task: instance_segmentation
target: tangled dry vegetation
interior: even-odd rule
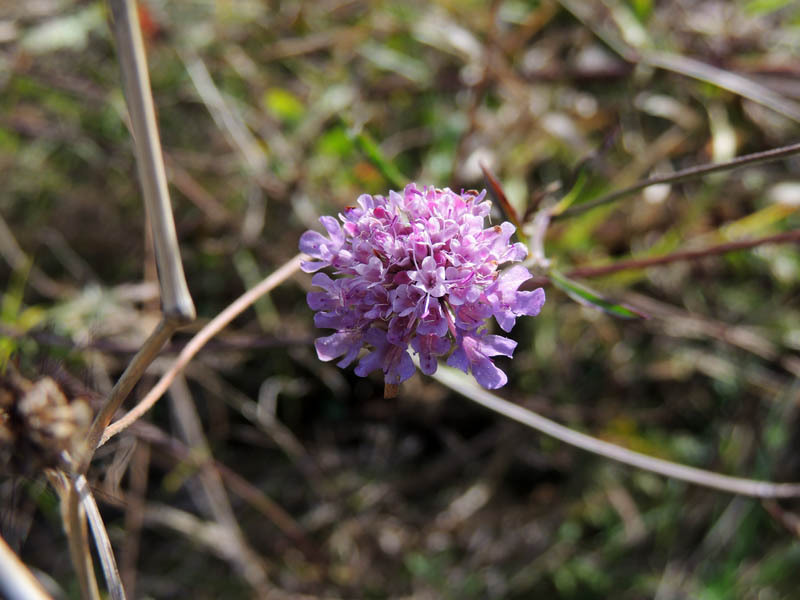
[[[227,2],[142,0],[138,3],[182,259],[199,319],[174,334],[114,418],[144,398],[201,328],[246,290],[283,266],[289,277],[202,346],[151,411],[98,449],[83,480],[66,478],[88,429],[88,405],[97,415],[123,370],[161,320],[156,254],[142,203],[110,12],[102,1],[0,3],[0,290],[0,534],[54,597],[81,597],[89,577],[72,566],[86,532],[72,517],[73,484],[93,527],[102,516],[128,597],[501,598],[793,598],[800,583],[798,501],[748,498],[668,479],[582,452],[477,406],[420,373],[404,384],[397,399],[384,399],[381,378],[361,378],[316,359],[311,311],[304,302],[311,278],[296,270],[297,238],[323,214],[336,214],[362,193],[385,193],[405,178],[455,189],[485,188],[484,165],[509,203],[505,210],[528,222],[541,251],[538,278],[549,296],[540,316],[517,323],[515,359],[501,363],[510,380],[498,395],[567,426],[653,457],[759,481],[799,481],[800,312],[798,308],[800,159],[793,155],[675,182],[670,173],[796,143],[800,132],[800,8],[788,0],[579,0]],[[615,199],[607,195],[655,174],[667,180]]]

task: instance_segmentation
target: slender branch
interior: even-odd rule
[[[260,297],[279,285],[299,270],[300,262],[306,259],[306,255],[298,254],[279,268],[253,288],[247,291],[201,329],[182,350],[173,364],[144,398],[129,412],[117,421],[106,428],[101,440],[100,445],[132,424],[151,408],[166,391],[174,379],[188,364],[210,339],[216,335]]]
[[[86,473],[96,448],[100,445],[100,441],[104,431],[115,414],[149,365],[178,326],[175,322],[164,317],[131,361],[126,369],[111,391],[108,399],[95,418],[86,437],[85,443],[78,454],[76,464],[78,473]]]
[[[95,578],[92,558],[85,524],[77,492],[64,472],[47,469],[45,473],[50,483],[59,496],[62,520],[67,537],[70,556],[79,584],[83,600],[100,600],[100,592]]]
[[[505,193],[502,185],[485,162],[481,160],[479,164],[484,176],[485,181],[489,192],[494,201],[499,204],[503,212],[516,228],[516,233],[522,243],[528,244],[527,235],[523,228],[523,224],[516,209],[509,201]]]
[[[146,209],[151,222],[162,295],[162,308],[168,318],[181,322],[192,321],[195,317],[195,310],[184,275],[169,197],[166,175],[157,126],[144,48],[135,0],[109,0],[113,16],[114,30],[123,76],[127,105],[130,116],[138,168]]]
[[[670,174],[655,176],[638,182],[628,187],[607,194],[598,198],[567,209],[562,213],[553,217],[556,219],[578,215],[600,206],[604,205],[653,185],[678,183],[699,178],[712,173],[740,168],[751,164],[766,163],[800,153],[800,142],[786,146],[742,156],[725,162],[695,166]]]
[[[682,261],[701,259],[707,257],[756,247],[761,245],[800,242],[800,230],[793,230],[750,240],[738,240],[695,250],[684,250],[660,256],[635,259],[622,260],[606,265],[578,267],[567,272],[569,277],[598,277],[628,270],[635,270]]]
[[[104,524],[97,505],[84,475],[78,474],[72,481],[75,491],[86,514],[93,535],[108,589],[112,600],[127,600],[111,544]]]
[[[733,477],[688,466],[645,455],[573,430],[548,419],[520,406],[507,401],[479,387],[454,369],[440,365],[433,378],[456,392],[488,409],[568,444],[603,457],[668,477],[705,487],[740,495],[762,498],[787,498],[800,496],[800,483],[776,483]]]
[[[10,600],[53,600],[30,571],[8,545],[0,535],[0,592]]]
[[[70,485],[65,493],[67,516],[66,522],[70,533],[69,538],[69,545],[73,563],[77,570],[84,600],[100,600],[101,597],[95,575],[84,515],[81,511],[79,499],[75,490]]]
[[[694,250],[686,250],[654,257],[627,259],[604,265],[588,265],[571,269],[565,273],[569,278],[585,278],[600,277],[628,270],[636,270],[683,261],[700,259],[708,257],[770,244],[795,243],[800,242],[800,230],[792,230],[785,232],[749,240],[740,240]],[[540,287],[552,283],[547,275],[540,275],[529,280],[526,285],[530,287]]]
[[[131,0],[109,0],[114,20],[114,33],[116,38],[134,141],[138,168],[146,209],[152,228],[164,315],[160,323],[133,359],[112,390],[109,397],[92,424],[83,447],[76,457],[77,474],[86,473],[103,431],[143,373],[178,326],[195,318],[195,309],[185,280],[169,198],[166,175],[156,121],[143,42],[135,2]]]

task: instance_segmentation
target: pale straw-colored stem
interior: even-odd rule
[[[124,372],[112,389],[107,400],[95,418],[86,437],[85,442],[77,458],[77,472],[85,474],[107,426],[125,399],[177,327],[176,322],[168,320],[165,316],[151,334],[129,364]]]
[[[103,431],[151,362],[178,326],[194,319],[195,309],[185,280],[169,198],[166,175],[156,121],[143,42],[135,2],[131,0],[109,0],[113,16],[115,35],[130,118],[138,169],[146,210],[151,223],[155,248],[164,317],[125,370],[92,424],[83,447],[76,457],[77,473],[86,473]]]
[[[114,30],[123,77],[125,95],[130,117],[138,170],[146,208],[151,223],[162,296],[162,308],[167,318],[180,322],[189,322],[195,318],[195,310],[184,275],[169,197],[166,174],[157,127],[144,47],[135,0],[109,0],[113,16]]]
[[[97,551],[104,574],[108,591],[112,600],[126,600],[126,596],[111,544],[106,529],[95,500],[89,488],[87,481],[83,474],[79,474],[71,480],[81,505],[86,515],[94,538]]]
[[[91,551],[88,539],[88,535],[79,497],[68,476],[62,471],[47,469],[45,473],[51,485],[59,496],[62,520],[68,543],[71,561],[75,570],[83,600],[100,600],[100,593],[95,576]]]
[[[775,483],[729,476],[684,465],[642,454],[573,430],[539,415],[523,407],[505,400],[476,385],[465,375],[451,368],[440,365],[433,378],[470,400],[506,417],[561,441],[586,451],[657,474],[705,487],[739,495],[761,498],[787,498],[800,496],[800,483]]]
[[[132,424],[150,409],[167,390],[175,378],[204,346],[211,339],[259,298],[279,285],[299,270],[300,262],[309,258],[305,255],[298,254],[236,300],[200,330],[182,350],[173,364],[142,400],[130,411],[117,421],[106,428],[101,440],[100,445]]]
[[[7,544],[0,535],[0,588],[1,596],[13,600],[53,600],[30,571]]]

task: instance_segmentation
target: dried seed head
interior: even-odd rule
[[[52,378],[44,376],[36,381],[29,381],[10,367],[5,374],[0,374],[0,470],[8,469],[23,474],[33,474],[46,467],[56,465],[59,454],[63,451],[73,452],[90,424],[92,416],[90,406],[83,398],[75,398],[70,401]]]

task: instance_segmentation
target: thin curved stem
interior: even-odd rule
[[[694,250],[685,250],[659,256],[634,259],[622,260],[606,265],[589,265],[572,269],[568,273],[568,277],[599,277],[627,270],[636,270],[683,261],[695,260],[717,255],[754,248],[762,245],[800,242],[800,230],[793,230],[754,239],[733,241]]]
[[[103,444],[109,439],[122,431],[138,419],[153,406],[167,390],[174,379],[181,372],[208,341],[216,335],[260,297],[272,290],[299,270],[301,261],[309,258],[302,254],[298,254],[263,280],[256,286],[246,292],[201,329],[182,350],[173,364],[144,398],[130,411],[117,421],[106,428],[99,445]]]
[[[750,497],[765,498],[787,498],[800,496],[800,483],[775,483],[729,476],[684,465],[642,454],[579,432],[559,424],[520,406],[507,401],[477,386],[456,370],[440,365],[433,378],[456,392],[488,409],[568,444],[603,457],[671,478],[709,488]]]
[[[740,168],[749,165],[769,162],[800,153],[800,142],[783,147],[741,156],[725,162],[695,166],[670,174],[655,176],[638,182],[628,187],[609,193],[598,198],[567,209],[552,218],[557,219],[578,215],[600,206],[608,204],[620,198],[654,185],[678,183],[699,178],[712,173]]]

